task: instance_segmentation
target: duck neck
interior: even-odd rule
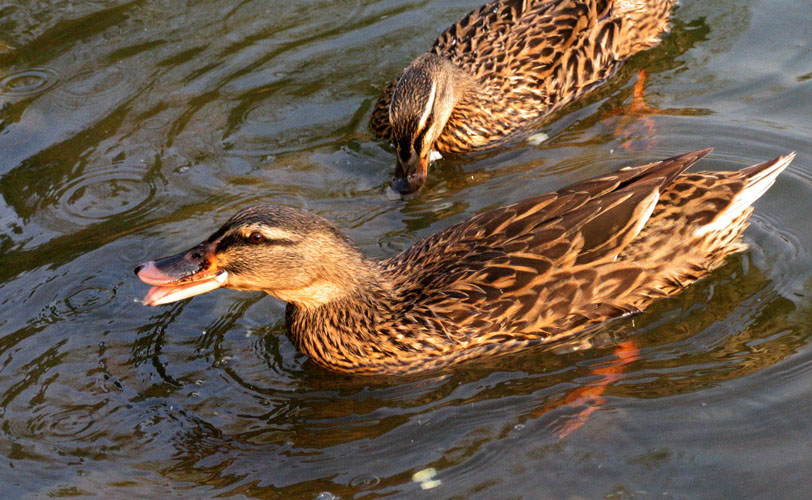
[[[299,350],[307,355],[317,364],[333,371],[359,373],[378,373],[384,363],[388,365],[401,357],[410,348],[399,341],[397,328],[400,304],[386,270],[376,264],[370,263],[375,272],[363,273],[340,297],[315,305],[311,303],[289,302],[286,311],[288,335]]]
[[[461,154],[469,152],[473,149],[482,148],[497,144],[499,140],[510,132],[503,117],[507,114],[515,114],[508,105],[501,90],[495,87],[483,85],[472,76],[454,65],[453,75],[455,98],[453,108],[446,117],[444,129],[436,141],[436,149],[443,153]]]

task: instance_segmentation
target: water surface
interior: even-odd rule
[[[371,136],[366,125],[381,86],[430,45],[437,34],[479,2],[394,0],[222,1],[115,0],[0,3],[0,493],[6,498],[35,496],[317,498],[806,498],[812,461],[812,347],[812,230],[812,30],[805,0],[681,1],[672,31],[659,47],[634,57],[606,86],[540,128],[550,139],[536,146],[522,140],[490,154],[438,163],[420,197],[397,200],[385,191],[393,171],[394,151]],[[373,257],[390,257],[418,239],[477,213],[618,168],[710,146],[717,148],[703,167],[731,170],[795,150],[799,157],[758,204],[746,237],[752,248],[685,292],[640,315],[553,349],[539,349],[411,378],[356,378],[326,373],[298,354],[283,333],[283,304],[261,294],[220,291],[168,306],[148,309],[138,302],[147,289],[131,275],[134,264],[194,245],[238,209],[258,200],[307,208],[333,221]],[[639,68],[648,68],[646,99],[654,114],[628,114]],[[424,492],[412,475],[434,467],[433,489]]]

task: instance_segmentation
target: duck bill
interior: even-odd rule
[[[143,303],[149,306],[155,306],[174,302],[205,293],[223,286],[227,283],[228,274],[225,270],[218,268],[215,255],[216,242],[201,244],[187,251],[177,255],[144,263],[135,268],[134,272],[143,282],[153,285],[144,298]]]
[[[413,155],[406,164],[398,162],[395,173],[395,179],[391,182],[391,187],[402,195],[413,193],[419,190],[424,183],[427,176],[429,158],[421,156]]]

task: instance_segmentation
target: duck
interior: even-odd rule
[[[414,193],[424,184],[430,162],[448,154],[457,155],[496,147],[593,89],[613,75],[624,61],[637,52],[658,45],[661,34],[668,31],[674,0],[494,0],[472,11],[442,33],[427,52],[419,56],[384,88],[370,118],[370,128],[374,135],[395,145],[397,160],[392,188],[402,194]]]
[[[428,237],[387,260],[367,259],[348,237],[322,217],[292,207],[258,204],[242,209],[204,241],[180,254],[143,263],[134,269],[138,279],[153,286],[142,301],[150,307],[170,303],[221,288],[262,291],[286,303],[287,334],[295,346],[319,366],[333,372],[362,375],[408,374],[438,369],[483,356],[493,356],[560,341],[613,319],[639,313],[657,299],[674,295],[721,265],[730,254],[747,249],[742,237],[753,203],[766,192],[794,157],[794,153],[736,171],[684,172],[711,150],[707,149],[635,167],[629,167],[474,216]]]

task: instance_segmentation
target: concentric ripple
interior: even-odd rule
[[[56,105],[64,109],[74,110],[101,102],[130,85],[127,76],[127,72],[119,65],[88,69],[73,76],[57,89]]]
[[[58,83],[59,77],[57,72],[48,68],[31,68],[11,73],[0,79],[0,96],[17,97],[29,97],[46,91]]]
[[[76,219],[95,220],[101,220],[120,213],[131,210],[146,203],[153,198],[155,191],[154,186],[145,182],[138,176],[133,173],[119,172],[107,172],[96,175],[87,176],[77,179],[66,187],[60,199],[60,204],[68,215]]]
[[[87,172],[58,187],[52,195],[56,200],[46,219],[55,227],[64,227],[65,222],[85,226],[89,223],[101,221],[126,213],[131,214],[139,214],[148,209],[155,196],[156,188],[152,182],[144,179],[143,172],[132,171],[116,166],[116,170],[111,170]]]
[[[65,307],[73,314],[85,313],[103,307],[111,302],[115,297],[115,290],[90,284],[84,284],[68,291],[63,301]]]
[[[400,253],[413,245],[419,240],[418,236],[411,233],[403,234],[405,233],[397,232],[384,235],[383,237],[379,238],[379,247],[385,249],[394,254]]]
[[[96,422],[92,412],[92,408],[83,407],[65,409],[52,413],[47,413],[38,415],[28,422],[27,427],[28,432],[45,440],[55,442],[76,442],[87,438],[92,435]]]

